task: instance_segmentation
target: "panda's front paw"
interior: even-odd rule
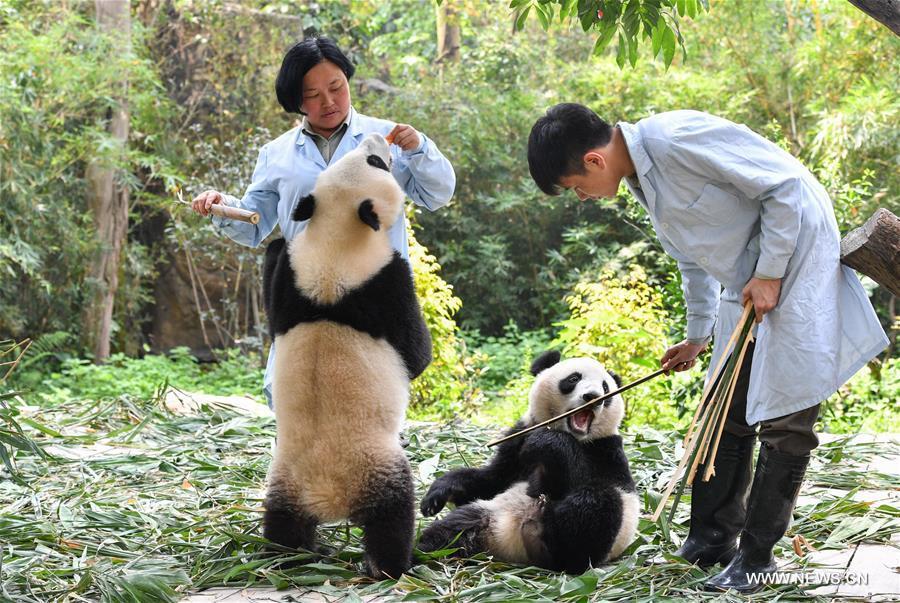
[[[456,489],[450,480],[441,477],[432,484],[422,501],[420,507],[422,515],[427,517],[435,515],[441,511],[447,502],[452,501]]]

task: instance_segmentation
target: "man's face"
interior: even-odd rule
[[[618,191],[620,180],[610,169],[605,157],[597,153],[591,152],[585,155],[583,173],[564,176],[559,180],[558,185],[567,190],[573,190],[580,200],[604,198],[614,198]]]
[[[328,135],[336,129],[344,120],[348,114],[351,101],[348,82],[344,73],[337,65],[326,60],[316,65],[307,72],[303,79],[303,99],[301,108],[307,115],[307,119],[312,128],[321,134]]]

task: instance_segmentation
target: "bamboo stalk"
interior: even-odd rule
[[[727,417],[731,404],[733,396],[745,355],[750,343],[753,339],[752,334],[748,334],[745,340],[736,364],[737,368],[732,379],[728,390],[726,406],[718,427],[715,441],[712,448],[713,452],[709,463],[707,463],[703,478],[703,481],[708,481],[714,473],[714,465],[718,447],[724,427],[727,421]]]
[[[712,419],[718,419],[724,425],[730,403],[730,393],[734,393],[732,385],[739,373],[739,354],[743,359],[743,353],[735,354],[737,343],[745,352],[747,336],[752,329],[753,306],[749,301],[745,306],[738,322],[723,350],[715,369],[705,387],[699,404],[685,438],[685,451],[676,469],[672,475],[651,518],[652,522],[658,520],[666,503],[671,495],[682,471],[690,464],[690,470],[683,475],[669,518],[674,516],[675,509],[686,484],[691,484],[698,464],[706,455],[712,435],[718,423]],[[698,416],[700,420],[700,428],[697,432]],[[713,449],[711,458],[715,458],[715,449]],[[715,446],[719,445],[717,437]],[[719,378],[727,375],[727,379]]]
[[[702,405],[706,403],[711,390],[716,386],[719,373],[726,360],[729,356],[731,349],[735,343],[742,326],[747,319],[752,308],[752,304],[746,304],[737,326],[731,335],[723,350],[720,358],[709,380],[705,385],[701,400],[685,439],[685,442],[691,435]]]

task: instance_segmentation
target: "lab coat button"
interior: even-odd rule
[[[661,226],[663,230],[668,230],[669,228],[669,224],[667,223],[662,223]]]
[[[708,265],[709,261],[710,260],[706,257],[702,257],[701,259],[700,257],[700,263],[703,265]]]

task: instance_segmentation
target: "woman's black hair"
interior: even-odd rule
[[[279,102],[286,112],[304,114],[300,108],[302,104],[302,88],[303,78],[310,69],[326,60],[341,68],[349,81],[356,69],[346,56],[335,43],[328,37],[321,36],[308,38],[296,44],[288,50],[283,60],[275,85],[277,97]]]
[[[607,145],[612,137],[612,127],[587,107],[574,103],[560,103],[547,110],[546,114],[536,121],[530,133],[528,144],[528,160],[530,173],[537,186],[548,195],[560,195],[559,182],[563,177],[584,173],[583,156],[589,150]]]

